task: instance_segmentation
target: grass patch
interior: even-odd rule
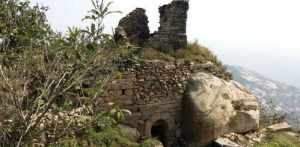
[[[145,48],[147,49],[143,49],[140,53],[140,57],[143,59],[150,60],[156,60],[171,61],[175,61],[175,57],[173,57],[173,56],[159,51],[155,49],[149,48]]]
[[[277,133],[271,133],[266,136],[264,140],[260,143],[255,145],[254,147],[300,147],[300,142],[299,138],[294,137],[281,132]]]
[[[150,48],[144,49],[140,52],[140,57],[144,59],[151,60],[158,60],[171,61],[183,59],[184,60],[188,60],[201,63],[207,63],[208,61],[218,66],[222,66],[221,60],[220,62],[217,57],[217,56],[212,53],[209,49],[201,45],[196,41],[195,42],[189,43],[186,49],[181,49],[175,52],[168,54],[162,52],[155,49]]]
[[[221,65],[222,63],[218,60],[216,55],[215,55],[207,48],[201,45],[196,41],[195,42],[189,43],[187,47],[187,49],[180,50],[174,53],[173,56],[177,59],[186,59],[191,60],[196,62],[205,63],[208,61],[209,61],[215,64],[216,65]]]
[[[215,73],[215,75],[221,78],[228,80],[232,79],[231,74],[226,71],[226,67],[224,66],[220,60],[218,60],[217,56],[212,53],[209,49],[201,45],[196,41],[194,42],[188,43],[188,45],[186,49],[182,49],[175,51],[177,52],[169,53],[165,53],[155,49],[149,48],[140,49],[138,52],[137,56],[141,59],[152,60],[158,60],[170,62],[178,60],[188,61],[192,61],[196,63],[199,63],[204,64],[209,63],[213,65],[212,68],[206,70],[210,73]]]

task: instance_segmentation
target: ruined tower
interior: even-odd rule
[[[141,8],[138,8],[132,12],[127,15],[126,17],[122,18],[116,30],[115,34],[115,38],[118,43],[128,43],[133,45],[150,47],[161,51],[167,53],[171,53],[179,49],[183,49],[187,47],[186,23],[187,21],[187,12],[189,8],[189,4],[188,0],[173,0],[170,4],[164,5],[159,8],[160,18],[160,26],[157,31],[150,35],[149,31],[148,22],[148,18],[145,13],[145,10]]]
[[[129,43],[133,45],[142,46],[146,43],[150,36],[150,31],[148,25],[148,18],[145,13],[145,10],[141,8],[136,8],[135,10],[130,13],[125,17],[121,19],[117,28],[116,28],[114,37],[117,43],[121,44],[124,43]]]
[[[189,8],[189,4],[188,0],[173,0],[170,4],[164,5],[159,8],[160,18],[160,26],[158,29],[158,31],[153,33],[151,38],[149,40],[149,46],[160,50],[167,53],[186,48],[187,44],[186,26],[187,18],[187,13]]]

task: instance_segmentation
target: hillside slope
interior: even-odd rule
[[[293,86],[289,85],[273,80],[255,72],[239,66],[227,66],[227,70],[232,73],[233,79],[239,82],[245,86],[258,97],[260,102],[264,108],[269,109],[270,105],[269,101],[271,100],[275,105],[275,109],[279,112],[285,113],[290,124],[291,124],[296,128],[300,128],[300,89]]]

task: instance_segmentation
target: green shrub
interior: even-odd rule
[[[45,7],[41,7],[37,6],[31,7],[29,1],[9,0],[0,0],[0,38],[3,38],[7,41],[5,46],[1,46],[0,51],[19,51],[29,46],[35,46],[41,43],[46,41],[47,37],[51,36],[52,32],[51,27],[45,22],[47,22],[46,18],[45,13],[48,9]]]

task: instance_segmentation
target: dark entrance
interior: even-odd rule
[[[165,120],[160,120],[158,121],[157,121],[152,125],[151,132],[152,137],[157,139],[161,141],[162,142],[164,146],[168,146],[168,136],[167,138],[168,130],[168,126],[167,122],[163,121]]]

